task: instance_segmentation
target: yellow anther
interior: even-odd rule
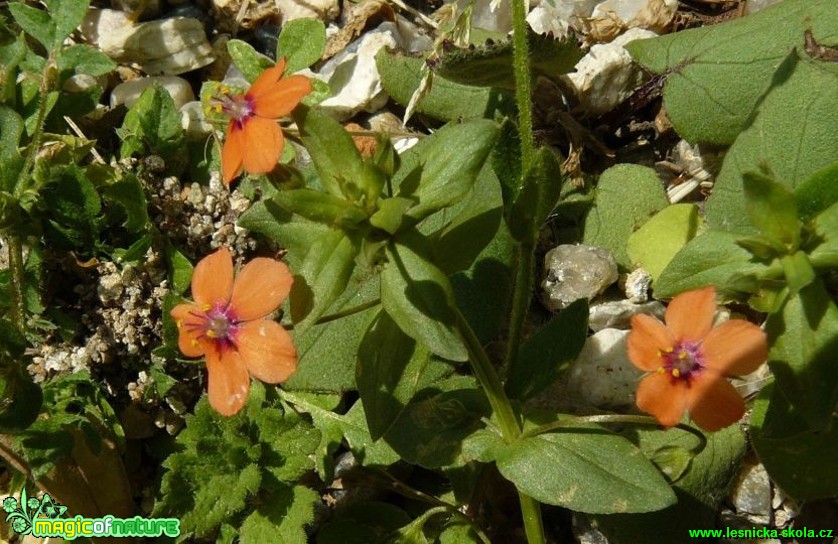
[[[656,372],[660,374],[663,374],[665,371],[664,367],[662,366],[658,368]]]
[[[179,328],[181,328],[183,325],[184,321],[182,319],[178,319],[176,322],[176,326]]]
[[[201,310],[205,312],[209,311],[212,307],[210,304],[205,304],[201,306]]]
[[[206,336],[211,339],[214,339],[218,337],[218,336],[215,330],[210,329],[206,331]]]
[[[194,338],[192,339],[191,339],[190,343],[192,347],[197,347],[199,344],[198,340]]]
[[[688,356],[688,355],[685,351],[681,351],[678,355],[678,358],[682,360],[686,359]]]
[[[677,378],[680,377],[680,373],[679,369],[675,368],[671,371],[673,377]]]

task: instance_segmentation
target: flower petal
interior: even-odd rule
[[[654,416],[661,425],[668,427],[676,425],[681,419],[687,407],[687,389],[681,380],[674,380],[668,374],[656,372],[644,378],[639,384],[636,397],[638,406],[641,410]]]
[[[627,345],[629,359],[638,368],[645,371],[653,371],[658,369],[662,364],[660,352],[673,348],[674,340],[669,330],[659,321],[653,317],[645,314],[632,315],[631,325],[632,329],[628,336]]]
[[[240,172],[242,168],[246,151],[245,136],[243,128],[234,120],[229,122],[224,143],[222,150],[222,177],[225,184],[229,185],[232,181]]]
[[[178,343],[180,351],[187,357],[196,357],[204,355],[207,349],[206,343],[202,342],[202,337],[206,328],[206,317],[204,312],[195,304],[180,304],[173,308],[170,314],[176,322],[179,332]]]
[[[745,409],[743,399],[730,383],[725,379],[708,371],[699,376],[693,382],[688,394],[688,408],[692,419],[703,429],[709,431],[716,431],[739,421],[744,414]]]
[[[227,248],[222,248],[200,260],[194,269],[191,282],[192,295],[199,308],[207,309],[218,304],[225,304],[229,301],[233,288],[233,267],[232,256]]]
[[[286,61],[283,56],[274,66],[263,71],[250,88],[246,94],[250,98],[257,99],[268,90],[270,90],[281,78],[286,66]]]
[[[254,116],[249,118],[245,123],[243,131],[244,135],[244,147],[243,164],[246,171],[253,174],[261,174],[270,172],[275,168],[284,148],[284,136],[277,122],[272,120]]]
[[[758,326],[745,320],[737,319],[725,322],[711,330],[705,338],[701,345],[701,350],[707,366],[724,375],[742,375],[751,373],[768,359],[768,349],[766,335]]]
[[[248,321],[264,317],[277,309],[288,296],[293,282],[293,277],[287,266],[283,263],[269,258],[255,258],[245,265],[240,271],[236,278],[230,302],[237,321]]]
[[[206,358],[208,373],[208,395],[210,404],[220,415],[231,416],[240,411],[246,401],[250,386],[250,377],[238,353],[232,349],[225,349],[221,352],[217,349],[212,349],[207,352]]]
[[[670,303],[666,311],[665,318],[666,325],[672,332],[676,340],[699,341],[711,330],[716,308],[715,293],[715,287],[711,286],[706,288],[685,292],[675,297]]]
[[[295,75],[281,80],[253,98],[253,111],[257,116],[275,119],[289,114],[300,102],[302,98],[312,92],[313,88],[310,79],[301,75]]]
[[[253,376],[267,383],[280,383],[288,379],[295,371],[297,367],[297,353],[291,337],[283,327],[274,321],[260,319],[243,324],[237,333],[236,342],[239,354],[244,364]]]

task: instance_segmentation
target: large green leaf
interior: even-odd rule
[[[359,394],[364,404],[369,430],[374,441],[384,435],[417,391],[421,375],[430,359],[430,351],[403,332],[386,312],[380,311],[372,321],[360,345],[356,370],[356,382]]]
[[[796,187],[794,195],[801,218],[807,221],[838,202],[838,163],[834,163],[814,173]]]
[[[825,63],[798,58],[797,53],[792,53],[777,70],[772,87],[757,108],[750,123],[735,140],[727,155],[706,206],[706,219],[713,228],[750,233],[756,230],[746,211],[746,199],[743,189],[743,175],[747,172],[768,168],[772,177],[786,183],[792,190],[817,171],[833,163],[838,155],[838,138],[831,137],[838,122],[838,74]]]
[[[648,512],[662,509],[675,503],[675,496],[669,485],[651,462],[634,446],[624,438],[595,426],[565,428],[561,432],[545,434],[521,439],[500,451],[496,460],[499,471],[521,491],[543,503],[561,506],[580,512],[594,513]]]
[[[482,426],[481,419],[489,416],[491,411],[483,392],[478,389],[472,378],[458,376],[434,384],[420,391],[401,413],[383,439],[406,461],[427,468],[437,468],[457,463],[460,457],[463,440]]]
[[[780,247],[788,251],[794,251],[800,243],[800,233],[802,225],[798,217],[798,211],[794,195],[789,189],[780,182],[762,174],[753,172],[748,172],[743,175],[743,194],[745,198],[745,207],[752,224],[769,240]]]
[[[468,357],[466,349],[455,326],[454,297],[449,280],[436,266],[416,251],[415,246],[423,246],[424,242],[418,232],[405,239],[410,245],[399,243],[392,244],[387,247],[388,262],[381,273],[381,298],[383,307],[403,331],[440,357],[455,361],[465,361]]]
[[[674,204],[663,209],[636,231],[630,235],[627,245],[627,252],[630,259],[651,275],[653,279],[658,279],[663,271],[685,244],[695,237],[701,225],[697,206],[690,204]]]
[[[835,419],[833,413],[838,402],[838,367],[835,363],[835,356],[838,351],[838,309],[820,280],[816,280],[788,298],[780,313],[770,315],[765,327],[770,340],[769,366],[776,377],[776,385],[800,417],[806,420],[810,428],[817,430],[822,429]]]
[[[276,58],[286,57],[286,73],[291,74],[312,65],[319,60],[325,48],[326,42],[326,31],[324,23],[320,20],[315,18],[301,18],[287,21],[283,24],[277,43]]]
[[[287,210],[313,221],[337,228],[352,228],[357,226],[368,217],[350,201],[320,191],[309,189],[282,190],[272,198],[278,205]]]
[[[700,451],[696,451],[698,437],[686,431],[678,429],[656,430],[642,428],[627,430],[624,434],[637,445],[671,481],[678,503],[659,511],[639,514],[617,514],[592,516],[594,524],[615,544],[688,544],[702,540],[690,535],[690,530],[717,528],[719,507],[728,499],[728,490],[740,471],[740,462],[746,451],[747,444],[743,431],[735,425],[706,436],[706,445]]]
[[[305,107],[299,107],[294,110],[293,116],[299,127],[302,140],[313,161],[321,182],[328,193],[338,198],[352,198],[345,186],[349,183],[360,184],[365,178],[364,166],[359,153],[349,133],[344,130],[342,126],[323,112]]]
[[[597,183],[595,201],[585,220],[583,240],[586,244],[610,249],[620,267],[629,270],[634,268],[626,250],[629,236],[655,213],[663,209],[669,204],[662,184],[653,170],[647,167],[631,164],[620,164],[610,168],[603,173]]]
[[[247,43],[237,39],[229,39],[226,45],[230,58],[236,66],[242,73],[249,82],[253,83],[264,70],[272,66],[273,64],[270,58],[256,51],[254,47]]]
[[[685,291],[713,284],[724,296],[732,298],[756,292],[758,288],[757,276],[766,270],[766,265],[757,261],[751,253],[737,244],[740,237],[734,234],[716,230],[710,230],[687,243],[669,263],[655,282],[654,288],[656,296],[663,298],[669,298]]]
[[[838,13],[832,0],[786,0],[778,4],[753,15],[721,24],[682,31],[650,40],[638,40],[625,46],[638,62],[653,73],[666,74],[666,82],[663,92],[668,115],[680,135],[691,142],[733,143],[765,91],[773,84],[772,78],[777,67],[791,51],[804,49],[804,32],[809,28],[820,43],[833,44],[838,38]],[[818,106],[813,103],[814,96],[823,90],[810,93],[803,89],[805,95],[784,103],[787,119],[782,126],[765,124],[784,142],[793,142],[794,153],[807,153],[798,136],[814,118],[815,110],[826,112],[831,107],[832,127],[835,123],[836,107],[825,104]],[[787,155],[791,148],[785,147],[782,153]]]
[[[756,401],[751,419],[751,431],[754,447],[770,476],[785,492],[795,499],[803,501],[834,497],[838,486],[838,426],[833,424],[824,429],[811,429],[797,411],[788,402],[786,396],[772,383],[762,390]]]
[[[399,183],[399,191],[397,196],[415,200],[416,204],[408,211],[408,215],[418,222],[440,209],[456,204],[472,189],[478,174],[488,157],[497,136],[497,126],[494,122],[485,120],[474,120],[459,124],[450,124],[436,132],[413,149],[412,156],[419,160],[403,160],[399,169],[396,173],[394,183]],[[406,178],[411,178],[411,182],[405,182]]]
[[[322,234],[310,248],[303,262],[295,272],[295,280],[290,296],[292,317],[298,330],[304,330],[315,323],[345,290],[355,265],[355,258],[358,253],[358,245],[341,230],[330,229]]]

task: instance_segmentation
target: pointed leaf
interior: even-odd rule
[[[381,297],[383,307],[403,331],[423,345],[433,353],[447,359],[455,361],[465,361],[469,356],[456,328],[453,310],[454,298],[448,278],[437,268],[408,245],[392,244],[387,247],[388,262],[381,274]],[[415,243],[418,238],[417,233],[410,241]]]
[[[770,345],[769,364],[776,377],[776,383],[791,405],[813,430],[822,429],[830,422],[838,400],[838,368],[835,364],[835,355],[838,351],[838,309],[819,279],[804,287],[799,293],[788,298],[780,313],[770,315],[766,327]]]
[[[834,204],[838,203],[838,163],[834,163],[814,173],[800,184],[794,191],[794,195],[799,211],[800,218],[804,221],[811,219]]]
[[[286,73],[291,74],[312,65],[319,60],[325,48],[326,42],[326,30],[322,21],[315,18],[301,18],[288,21],[283,25],[278,38],[276,54],[277,59],[285,57],[287,62]]]
[[[655,279],[659,278],[663,271],[673,258],[697,233],[700,223],[697,206],[690,204],[676,204],[668,206],[659,212],[629,237],[627,245],[627,253],[632,262],[639,265]]]
[[[418,169],[419,174],[418,185],[415,189],[401,184],[398,196],[413,199],[418,203],[407,214],[418,222],[436,211],[456,203],[471,190],[479,171],[488,157],[497,136],[497,127],[494,122],[483,120],[475,120],[459,124],[448,124],[411,150],[418,156],[418,164],[404,161],[395,176],[399,182]]]
[[[765,236],[780,243],[791,251],[795,250],[800,242],[800,231],[802,226],[798,216],[794,194],[783,184],[757,172],[746,172],[743,177],[743,195],[745,199],[745,206],[752,224]]]
[[[676,502],[675,496],[668,483],[649,460],[634,446],[624,438],[593,426],[589,426],[525,438],[507,446],[497,459],[497,466],[502,475],[514,483],[519,490],[541,502],[588,513],[613,513],[646,512],[662,509]],[[547,465],[551,470],[542,470]]]
[[[274,196],[273,200],[284,209],[313,221],[337,228],[354,228],[367,219],[366,215],[351,202],[320,191],[309,189],[296,189],[292,190],[281,191]]]
[[[359,394],[364,404],[369,430],[374,441],[384,435],[418,390],[420,377],[430,358],[430,352],[402,331],[395,322],[384,311],[380,311],[370,325],[360,345],[356,370],[356,382]]]

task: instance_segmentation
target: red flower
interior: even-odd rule
[[[739,421],[744,413],[744,401],[724,376],[752,373],[767,359],[768,351],[765,333],[758,326],[743,320],[731,320],[712,328],[716,307],[714,287],[682,293],[675,297],[668,306],[665,316],[666,325],[649,315],[635,315],[632,319],[632,329],[628,338],[628,355],[633,364],[644,371],[655,372],[642,379],[637,391],[637,404],[640,409],[653,415],[661,425],[668,427],[677,425],[686,410],[699,426],[708,431],[718,430]]]
[[[210,405],[223,416],[235,415],[244,405],[250,388],[250,375],[268,383],[281,383],[293,374],[297,365],[297,354],[290,335],[276,322],[265,318],[279,307],[289,294],[293,279],[285,264],[268,258],[256,258],[245,265],[234,279],[233,262],[229,250],[222,248],[201,260],[195,267],[191,283],[192,293],[195,303],[180,304],[171,311],[179,330],[179,349],[188,357],[206,356],[208,375],[208,393]]]
[[[264,71],[244,95],[223,94],[216,104],[230,119],[222,152],[222,173],[225,184],[229,184],[243,169],[249,173],[258,174],[270,172],[275,167],[284,147],[284,137],[281,129],[275,120],[288,114],[298,105],[301,99],[312,91],[311,81],[306,77],[298,75],[282,78],[285,67],[285,59],[280,59],[275,66]]]

